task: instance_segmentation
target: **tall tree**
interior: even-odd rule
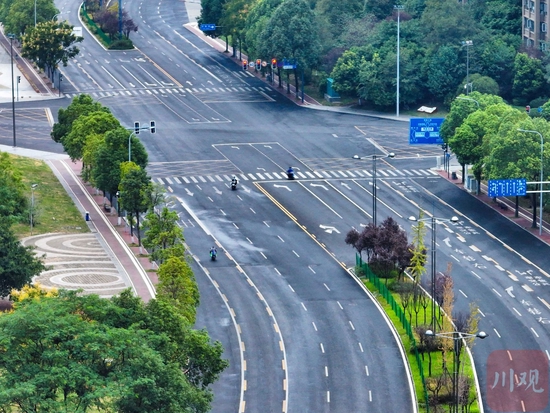
[[[150,205],[152,186],[150,178],[147,174],[146,171],[138,167],[129,170],[122,178],[119,185],[120,191],[119,201],[120,201],[122,207],[136,219],[136,227],[138,239],[138,245],[141,246],[140,219],[140,215],[149,209]]]
[[[8,0],[2,2],[2,6],[0,16],[4,26],[4,32],[19,35],[26,33],[29,28],[34,28],[35,16],[36,9],[36,22],[41,23],[51,21],[52,17],[59,12],[54,3],[50,0],[18,0]]]
[[[26,212],[28,203],[26,198],[24,195],[24,185],[22,181],[22,174],[16,169],[14,164],[11,159],[9,154],[5,152],[0,152],[0,219],[16,219],[21,218],[23,213]]]
[[[530,103],[530,101],[541,96],[545,92],[548,85],[545,80],[541,62],[539,59],[530,58],[527,54],[522,53],[518,53],[515,58],[513,71],[514,75],[512,91],[515,103],[521,105],[521,104],[526,105]]]
[[[198,24],[216,24],[216,30],[212,31],[207,31],[203,33],[209,36],[217,37],[222,34],[222,27],[221,21],[223,14],[224,6],[227,0],[201,0],[201,10],[199,18],[197,20]]]
[[[144,247],[151,251],[150,259],[162,263],[167,259],[165,251],[177,244],[184,242],[183,230],[176,224],[179,219],[178,214],[174,211],[170,211],[166,206],[158,213],[151,211],[147,214],[144,226],[146,228],[145,235],[143,242]]]
[[[57,69],[59,64],[67,65],[68,60],[78,55],[79,49],[75,44],[81,42],[84,38],[75,36],[73,32],[74,27],[64,22],[47,21],[47,22],[40,23],[26,31],[22,38],[22,56],[34,60],[38,67],[46,71],[51,79]]]
[[[58,112],[58,120],[54,125],[51,134],[52,139],[56,142],[63,142],[63,140],[71,131],[74,122],[81,116],[86,116],[93,112],[101,112],[110,113],[110,109],[97,102],[95,102],[91,96],[86,94],[80,94],[75,97],[66,109],[60,108]]]
[[[12,289],[19,289],[31,282],[33,277],[46,270],[41,257],[36,257],[33,253],[33,248],[29,246],[23,246],[16,237],[10,227],[10,222],[4,218],[0,220],[0,244],[3,248],[0,248],[0,297],[5,297],[10,293]]]

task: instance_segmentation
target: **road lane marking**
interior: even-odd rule
[[[293,253],[298,257],[300,257],[298,253],[296,251],[292,250]]]
[[[364,351],[363,347],[360,341],[358,344],[361,352],[363,353]]]
[[[349,323],[353,331],[354,330],[355,332],[355,328],[352,322],[350,320]]]
[[[522,287],[525,291],[529,292],[533,292],[534,290],[529,286],[525,284],[523,284]]]
[[[327,402],[331,403],[330,402],[330,391],[327,391]]]
[[[496,329],[497,328],[493,328],[493,329],[498,337],[501,338],[501,336]]]
[[[268,221],[263,221],[264,224],[269,228],[270,227],[267,222]]]
[[[262,252],[260,252],[261,255],[266,259],[267,259],[266,255]]]
[[[459,288],[459,292],[466,298],[468,298],[466,294],[461,290]]]
[[[326,284],[327,283],[323,283],[323,284],[328,291],[332,291],[330,289]]]
[[[239,228],[236,223],[233,223],[233,224],[236,229],[240,229]]]
[[[278,269],[274,267],[274,271],[280,276],[281,274]]]
[[[247,239],[249,243],[253,245],[253,243],[247,236],[246,240]]]
[[[342,309],[340,310],[343,310],[343,308],[339,301],[337,301],[338,306]]]
[[[292,286],[291,285],[288,285],[291,291],[294,292],[296,291],[292,288]]]
[[[325,353],[324,347],[322,343],[320,343],[320,346],[322,353]]]
[[[479,308],[478,311],[484,318],[485,316],[485,315]]]
[[[502,297],[502,296],[497,290],[493,288],[492,290],[499,296]]]
[[[365,365],[365,371],[367,376],[369,376],[369,370],[367,365]]]
[[[522,316],[522,314],[514,307],[512,307],[515,312],[520,316]]]
[[[318,330],[316,326],[315,322],[312,322],[312,324],[314,328],[315,331],[319,331]]]
[[[308,311],[306,307],[302,301],[301,304],[305,311]]]
[[[481,278],[478,274],[473,271],[470,272],[479,279],[481,279]]]
[[[283,238],[280,236],[277,237],[283,242],[285,242]]]
[[[315,275],[316,273],[311,266],[308,266],[309,270],[310,269]]]
[[[532,326],[531,329],[534,335],[538,338],[540,337],[536,332]]]
[[[325,366],[325,375],[327,378],[329,374],[328,373],[328,366]]]

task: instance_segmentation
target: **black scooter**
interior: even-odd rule
[[[217,253],[215,251],[211,251],[210,253],[211,261],[216,261]]]
[[[293,180],[295,179],[295,175],[293,170],[292,169],[288,169],[290,170],[287,170],[287,179],[289,180]]]

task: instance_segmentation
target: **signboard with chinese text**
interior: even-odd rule
[[[527,186],[526,179],[519,178],[521,179],[510,179],[488,180],[488,196],[491,197],[520,196],[526,195]]]
[[[445,118],[410,118],[410,127],[409,144],[413,145],[426,144],[438,144],[440,145],[444,143],[443,139],[440,136],[440,128]]]

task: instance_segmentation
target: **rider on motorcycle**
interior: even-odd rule
[[[216,257],[217,255],[217,251],[215,247],[213,245],[210,251],[210,256],[212,257]]]
[[[290,165],[287,171],[287,175],[288,179],[294,179],[294,171],[292,167]]]
[[[232,178],[231,183],[232,186],[236,187],[238,183],[238,179],[235,174],[234,176],[233,174]]]

